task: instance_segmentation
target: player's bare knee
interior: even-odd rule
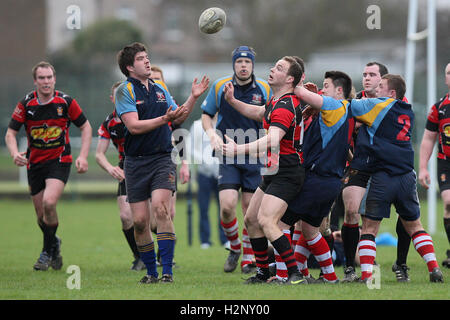
[[[444,215],[445,218],[450,218],[450,202],[445,202],[444,205],[445,206]]]
[[[256,216],[250,215],[246,215],[244,218],[244,223],[247,229],[252,227],[253,226],[258,225],[258,221]]]
[[[43,204],[44,212],[45,214],[49,212],[54,212],[56,209],[57,199],[53,198],[47,198],[43,200]]]
[[[164,221],[170,219],[170,204],[161,202],[153,207],[155,215],[156,220],[159,221]]]
[[[233,220],[236,215],[236,211],[234,207],[228,206],[224,206],[226,207],[221,207],[221,214],[222,220],[227,221]]]
[[[148,219],[140,218],[135,218],[134,221],[134,229],[137,234],[142,234],[146,232],[149,227],[149,224]]]

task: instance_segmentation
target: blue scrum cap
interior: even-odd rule
[[[255,60],[255,56],[256,54],[252,47],[244,46],[240,46],[233,50],[232,55],[232,59],[233,67],[235,62],[238,58],[239,58],[243,57],[251,59],[254,65]]]

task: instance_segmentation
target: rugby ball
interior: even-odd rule
[[[199,27],[202,32],[208,34],[212,34],[217,32],[221,30],[224,26],[226,22],[226,15],[224,11],[220,8],[216,7],[212,7],[207,9],[203,11],[199,18]]]

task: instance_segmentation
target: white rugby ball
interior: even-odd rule
[[[202,32],[207,34],[211,34],[215,33],[219,31],[223,28],[226,23],[226,16],[225,11],[220,8],[216,7],[212,7],[203,11],[199,18],[199,27]]]

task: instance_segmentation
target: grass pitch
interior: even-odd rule
[[[171,284],[139,285],[139,281],[145,273],[130,271],[132,256],[122,232],[115,199],[112,194],[110,201],[61,201],[58,206],[60,225],[57,233],[62,239],[63,268],[59,271],[35,272],[32,268],[42,248],[42,234],[36,223],[35,213],[31,201],[18,201],[0,200],[0,211],[3,215],[0,230],[0,299],[41,300],[145,300],[295,300],[299,299],[328,300],[346,299],[353,300],[409,300],[413,299],[436,300],[448,300],[450,296],[450,269],[443,269],[445,284],[430,284],[425,263],[411,245],[408,258],[411,282],[407,284],[398,284],[391,269],[396,253],[396,247],[378,246],[376,260],[381,266],[381,288],[371,290],[361,284],[315,285],[293,287],[270,285],[249,286],[242,284],[244,275],[238,270],[230,274],[223,273],[223,265],[228,253],[218,243],[216,207],[210,211],[213,247],[201,250],[198,233],[198,210],[195,202],[193,208],[193,243],[190,247],[187,242],[187,213],[185,200],[178,200],[175,222],[177,240],[175,255],[177,266],[174,270],[175,282]],[[444,258],[448,243],[442,224],[442,203],[438,204],[438,231],[433,237],[439,265]],[[67,282],[71,274],[65,272],[71,264],[80,267],[80,289],[68,289]],[[380,232],[389,232],[395,236],[396,217],[383,221]],[[423,221],[426,228],[426,205],[422,205]],[[343,276],[343,267],[336,267],[339,279]],[[311,272],[316,278],[320,270],[311,268]]]

